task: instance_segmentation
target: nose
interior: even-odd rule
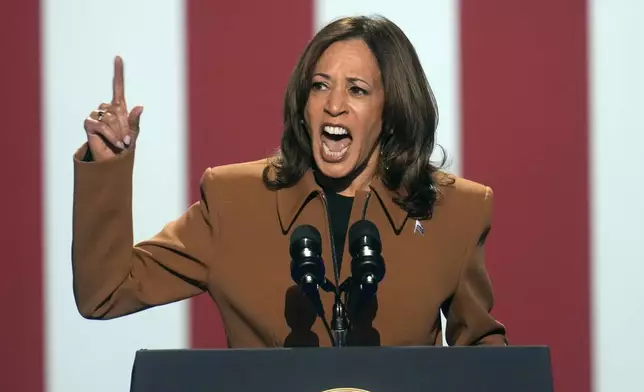
[[[346,95],[342,89],[334,88],[328,93],[325,107],[325,111],[331,116],[336,117],[347,112],[347,99]]]

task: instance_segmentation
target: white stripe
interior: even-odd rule
[[[125,61],[126,94],[130,107],[139,103],[146,107],[141,120],[142,130],[138,145],[134,181],[134,201],[135,241],[152,236],[168,221],[177,217],[185,209],[187,200],[185,188],[186,167],[184,59],[184,5],[182,1],[137,1],[115,0],[108,3],[79,0],[44,0],[43,4],[44,88],[45,223],[46,385],[48,391],[60,392],[81,391],[124,391],[129,389],[130,374],[135,351],[142,348],[179,348],[188,345],[188,324],[187,303],[178,303],[112,321],[96,322],[85,320],[78,314],[74,304],[70,259],[73,172],[71,153],[84,142],[83,120],[99,103],[111,101],[112,57],[122,54]]]
[[[459,174],[460,170],[460,90],[459,85],[460,76],[459,9],[457,0],[429,0],[421,2],[414,0],[319,0],[316,2],[315,15],[316,31],[330,21],[340,17],[361,14],[381,14],[396,23],[407,35],[416,49],[438,102],[440,119],[437,137],[437,142],[446,149],[450,166],[449,171]],[[435,156],[436,160],[442,158],[441,154]]]
[[[644,362],[641,357],[641,351],[644,347],[644,335],[639,331],[644,322],[644,285],[640,282],[644,272],[644,250],[642,246],[644,214],[644,155],[641,150],[644,145],[644,128],[641,121],[644,84],[644,55],[641,40],[644,35],[644,3],[638,0],[592,0],[590,4],[591,114],[592,247],[593,261],[592,276],[593,373],[594,390],[600,392],[627,391],[644,391]]]

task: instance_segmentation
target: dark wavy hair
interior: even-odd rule
[[[418,219],[431,217],[439,193],[434,175],[445,162],[445,154],[439,167],[431,163],[430,158],[435,147],[435,133],[438,121],[438,114],[436,101],[414,47],[401,29],[387,18],[380,16],[371,17],[358,16],[339,19],[325,26],[309,43],[300,58],[292,74],[285,93],[284,108],[284,127],[279,150],[264,172],[264,182],[269,189],[274,190],[292,186],[299,181],[306,171],[315,166],[312,156],[311,140],[304,120],[304,113],[312,83],[313,72],[318,60],[326,49],[335,42],[352,39],[362,39],[374,54],[380,69],[384,89],[385,99],[382,116],[382,130],[379,142],[381,151],[377,173],[387,188],[396,192],[395,202],[411,216]],[[268,171],[272,166],[275,175],[269,180]]]

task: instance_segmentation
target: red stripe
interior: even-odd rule
[[[551,347],[557,391],[590,391],[589,242],[588,148],[587,25],[587,6],[584,0],[496,1],[463,0],[461,9],[463,126],[463,164],[465,176],[491,185],[495,191],[495,215],[487,259],[497,298],[496,314],[509,327],[509,338],[513,344],[545,344]]]
[[[262,158],[271,153],[278,147],[282,121],[282,98],[289,75],[313,30],[313,0],[276,0],[267,2],[191,0],[187,2],[188,22],[188,39],[189,161],[190,200],[196,200],[199,196],[198,182],[206,167]],[[192,328],[191,343],[193,347],[224,347],[226,342],[218,314],[210,298],[204,295],[192,301],[191,318]]]
[[[40,9],[38,0],[4,1],[0,6],[0,53],[5,54],[0,64],[3,92],[0,96],[0,106],[2,113],[4,151],[0,155],[0,175],[3,185],[0,194],[0,203],[4,208],[0,235],[3,251],[0,278],[0,308],[4,316],[0,325],[0,344],[2,348],[0,363],[0,390],[34,392],[43,390],[44,381],[43,338],[43,325],[42,228],[41,113],[40,66]]]

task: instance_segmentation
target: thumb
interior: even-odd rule
[[[138,134],[138,133],[140,129],[139,125],[140,123],[140,117],[143,111],[143,106],[137,106],[133,108],[128,117],[128,123],[130,130],[136,134]]]

